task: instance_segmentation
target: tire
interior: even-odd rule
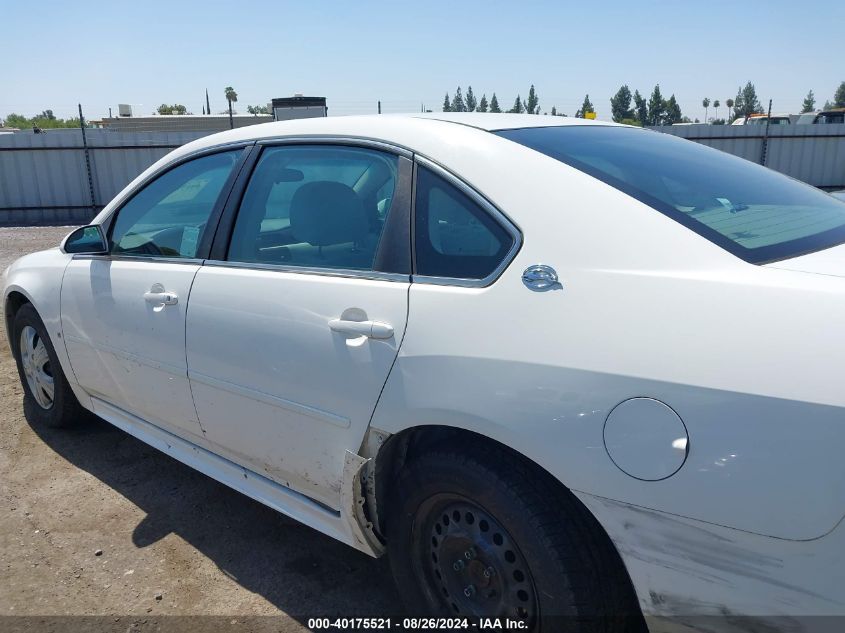
[[[553,631],[570,630],[612,632],[646,630],[624,565],[605,532],[579,501],[546,473],[505,449],[482,442],[477,450],[465,451],[441,447],[418,457],[406,465],[393,488],[386,516],[387,547],[392,571],[409,616],[469,617],[474,620],[483,617],[521,620],[527,631]]]
[[[38,424],[55,428],[72,426],[86,413],[77,400],[65,377],[54,348],[43,322],[32,305],[27,303],[19,308],[13,320],[11,343],[24,393],[24,408],[27,418]],[[52,379],[52,394],[50,391],[48,378]]]

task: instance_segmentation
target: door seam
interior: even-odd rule
[[[198,274],[207,260],[203,260],[197,268],[191,280],[188,292],[188,296],[186,302],[183,337],[186,373],[186,379],[188,384],[192,405],[194,409],[197,422],[204,437],[208,437],[206,431],[202,425],[198,411],[194,394],[192,382],[190,376],[190,368],[188,362],[187,335],[189,313],[191,302],[190,300],[194,283]]]

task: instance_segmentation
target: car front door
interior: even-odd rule
[[[94,398],[95,410],[108,417],[108,406],[115,407],[182,436],[202,436],[191,396],[185,356],[185,317],[191,285],[210,243],[222,205],[223,194],[229,190],[244,149],[235,149],[195,157],[164,172],[142,187],[112,217],[108,227],[109,255],[76,255],[66,269],[61,290],[61,317],[63,333],[73,371],[80,385]]]
[[[251,175],[243,175],[235,188],[214,247],[219,260],[206,262],[194,279],[187,325],[187,357],[190,381],[200,422],[215,450],[250,469],[338,510],[346,450],[357,452],[401,342],[406,323],[410,265],[410,188],[412,164],[407,157],[372,147],[314,143],[302,145],[286,144],[264,147]],[[230,217],[230,239],[225,227]]]

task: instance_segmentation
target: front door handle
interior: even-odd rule
[[[394,329],[390,324],[377,321],[356,321],[341,319],[333,319],[329,321],[329,326],[332,331],[340,333],[366,337],[376,339],[388,339],[394,336]]]
[[[178,295],[174,292],[166,291],[161,284],[154,284],[150,290],[143,295],[146,302],[151,304],[160,306],[165,305],[174,305],[178,303]]]

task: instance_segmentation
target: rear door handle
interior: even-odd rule
[[[333,319],[329,321],[329,328],[335,332],[359,336],[364,336],[375,339],[388,339],[394,336],[394,329],[390,324],[377,321],[355,321],[340,319]]]
[[[178,296],[173,292],[155,289],[152,289],[144,294],[144,298],[146,302],[155,305],[174,305],[178,303]]]

